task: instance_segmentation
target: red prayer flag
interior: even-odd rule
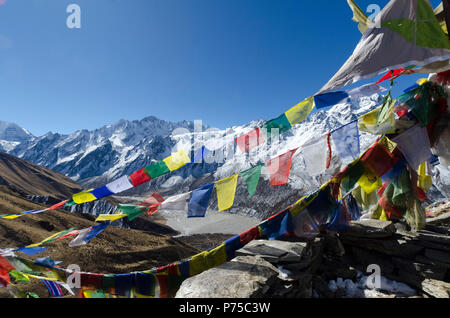
[[[257,128],[245,135],[239,137],[235,139],[236,142],[241,151],[245,153],[250,151],[261,144],[265,143],[265,139],[263,134],[261,130]]]
[[[144,169],[140,169],[142,170],[139,170],[129,176],[131,180],[134,187],[136,187],[142,184],[150,181],[152,179],[145,173]]]
[[[141,205],[147,207],[148,207],[147,214],[147,216],[150,216],[158,212],[160,204],[166,200],[160,195],[161,194],[155,193],[154,194],[145,200],[141,202]]]
[[[392,70],[385,74],[376,84],[379,84],[384,81],[393,78],[395,78],[401,75],[406,74],[411,74],[415,73],[414,71],[410,69],[401,68],[399,69]]]
[[[240,235],[240,241],[242,245],[245,245],[252,241],[260,238],[260,231],[258,226],[256,226],[245,232]]]
[[[270,159],[267,163],[268,170],[270,174],[270,182],[272,187],[281,186],[287,184],[289,180],[289,176],[292,162],[292,158],[298,148],[286,153],[276,158]]]
[[[62,208],[64,205],[64,204],[68,202],[68,200],[64,200],[66,201],[61,202],[50,207],[48,210],[54,210]]]
[[[83,287],[102,287],[103,277],[105,275],[101,274],[85,273],[80,273],[81,285]]]
[[[363,156],[360,160],[365,164],[376,174],[381,177],[387,173],[397,162],[399,158],[395,156],[386,149],[383,145],[377,143],[369,149]]]
[[[0,256],[0,285],[6,286],[8,285],[10,281],[9,272],[13,270],[14,270],[14,268],[4,257]]]

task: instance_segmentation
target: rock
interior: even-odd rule
[[[422,255],[417,255],[415,259],[416,261],[420,263],[433,265],[448,269],[449,271],[450,269],[450,264],[440,262],[436,260],[432,260]]]
[[[279,273],[276,267],[259,257],[247,256],[238,256],[230,262],[204,272],[198,275],[185,280],[176,294],[176,298],[264,298],[268,292],[271,285],[277,281]]]
[[[340,233],[340,237],[346,237],[348,236],[366,238],[387,238],[392,236],[396,232],[396,228],[393,223],[389,221],[385,221],[369,219],[370,220],[354,221],[351,222],[351,227],[349,230]]]
[[[408,271],[419,276],[423,276],[425,278],[429,278],[438,280],[442,280],[445,278],[447,270],[446,268],[435,264],[425,264],[414,261],[408,259],[393,257],[392,259],[394,263],[400,270],[404,271]]]
[[[241,249],[236,252],[236,256],[256,256],[256,255],[273,264],[294,263],[301,263],[304,258],[306,258],[308,251],[311,247],[309,243],[297,242],[271,241],[263,240],[254,240]]]
[[[334,235],[330,233],[324,236],[325,242],[325,244],[324,249],[326,253],[330,253],[333,255],[337,256],[341,256],[345,255],[345,249],[338,237],[337,237],[335,233]]]
[[[417,238],[420,240],[436,243],[449,246],[450,244],[450,236],[427,231],[419,231],[417,234]]]
[[[435,298],[450,298],[450,284],[445,282],[435,280],[431,279],[427,279],[422,282],[421,287],[422,285],[422,290],[431,296]]]
[[[450,222],[450,212],[448,212],[446,213],[434,218],[429,218],[426,220],[427,224],[434,225],[446,224],[446,223]]]
[[[360,238],[348,236],[343,237],[342,240],[345,246],[347,244],[378,252],[386,255],[393,256],[414,256],[421,252],[425,248],[419,245],[417,241],[397,235],[389,239],[374,239]]]
[[[357,247],[352,247],[351,249],[352,253],[356,260],[359,264],[359,268],[362,272],[366,273],[367,269],[367,265],[376,264],[380,266],[382,275],[389,274],[393,272],[395,268],[391,260],[391,258],[384,255],[380,253],[370,251]]]
[[[426,249],[425,252],[425,256],[433,260],[435,260],[444,263],[450,264],[450,253],[448,253],[437,250],[430,249]]]
[[[313,280],[313,288],[317,293],[320,299],[321,298],[334,298],[335,296],[335,292],[331,291],[328,287],[328,285],[326,281],[322,279],[323,278],[319,276],[315,276]]]
[[[418,243],[422,246],[433,249],[435,249],[450,253],[450,246],[448,245],[441,244],[428,241],[424,240],[420,240]]]

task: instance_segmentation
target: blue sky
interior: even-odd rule
[[[125,119],[133,120],[152,115],[168,121],[201,120],[208,125],[220,128],[244,124],[256,119],[271,119],[318,91],[334,74],[351,54],[361,36],[355,23],[351,21],[352,13],[345,0],[317,0],[313,1],[293,0],[8,0],[0,0],[0,120],[15,122],[37,136],[49,132],[70,133],[80,129],[93,129]],[[68,29],[66,7],[74,2],[81,7],[81,29]],[[394,94],[413,84],[418,76],[410,76],[398,81]],[[379,4],[382,8],[389,0],[356,0],[364,10],[370,4]],[[435,7],[440,1],[431,1]]]

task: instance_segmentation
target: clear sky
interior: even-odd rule
[[[351,21],[352,13],[345,0],[48,0],[0,0],[0,120],[14,122],[38,136],[48,132],[71,133],[80,129],[93,129],[125,119],[133,120],[152,115],[168,121],[201,120],[208,125],[220,128],[244,124],[256,119],[272,119],[320,89],[350,56],[361,36],[355,23]],[[68,29],[66,8],[73,2],[81,7],[81,29]],[[410,76],[398,82],[396,93],[413,84],[418,77]],[[356,0],[364,10],[370,4],[386,5],[389,0]],[[435,7],[440,1],[431,1]]]

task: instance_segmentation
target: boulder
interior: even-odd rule
[[[443,245],[450,246],[450,236],[433,232],[425,231],[421,231],[417,233],[417,238],[421,241],[425,241],[439,244]]]
[[[198,275],[185,280],[176,294],[176,298],[262,298],[266,297],[271,285],[275,284],[278,280],[279,272],[276,267],[260,257],[250,256],[238,256],[230,262],[204,272]]]
[[[360,247],[368,250],[375,251],[379,252],[379,253],[391,256],[414,256],[424,250],[423,246],[419,245],[417,241],[398,235],[388,239],[376,239],[360,238],[349,236],[341,237],[344,245],[348,244],[348,245]]]
[[[450,264],[450,253],[443,252],[438,250],[428,249],[426,249],[425,252],[425,256],[433,260],[437,260],[436,261],[448,264]]]
[[[435,298],[450,298],[450,284],[445,282],[435,280],[431,279],[427,279],[422,282],[422,290],[431,296]]]
[[[394,224],[390,221],[385,221],[370,219],[367,220],[353,221],[352,220],[350,229],[340,233],[340,237],[345,237],[349,236],[363,238],[387,238],[392,236],[396,232],[396,228]]]
[[[273,241],[261,240],[254,240],[241,249],[236,252],[236,256],[258,256],[273,264],[300,263],[307,258],[309,252],[311,247],[310,243],[298,242]],[[304,265],[309,266],[310,260]]]
[[[402,271],[408,271],[412,273],[425,278],[429,278],[438,280],[442,280],[446,277],[447,269],[444,267],[434,264],[422,263],[415,261],[403,258],[393,257],[392,259],[394,264]]]

